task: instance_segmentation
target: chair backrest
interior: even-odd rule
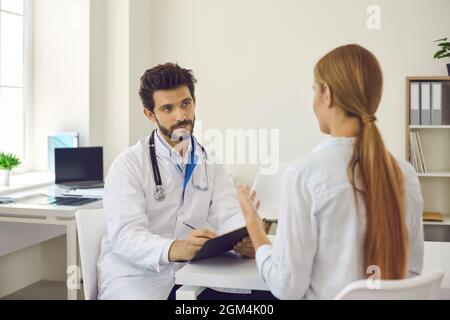
[[[254,180],[252,189],[256,192],[257,198],[261,200],[261,205],[259,213],[262,218],[277,219],[280,206],[280,192],[282,181],[282,177],[290,162],[279,162],[279,168],[276,174],[270,175],[265,175],[263,168],[260,168]]]
[[[98,292],[97,279],[97,262],[100,252],[102,239],[105,232],[105,221],[103,209],[99,209],[97,210],[78,210],[75,214],[78,234],[80,255],[83,280],[84,295],[86,300],[96,300]]]
[[[438,298],[441,282],[444,276],[444,273],[440,268],[429,273],[407,279],[399,280],[384,280],[380,281],[379,289],[375,288],[369,288],[368,285],[367,280],[361,280],[350,284],[341,291],[336,297],[337,300],[433,300]]]

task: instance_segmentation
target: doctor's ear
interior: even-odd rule
[[[148,109],[147,108],[143,108],[145,109],[143,110],[145,115],[150,121],[154,123],[156,122],[156,118],[154,113]]]

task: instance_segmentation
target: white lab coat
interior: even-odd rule
[[[183,224],[183,221],[197,228],[201,228],[210,225],[219,235],[245,225],[236,195],[232,178],[221,165],[213,164],[197,164],[185,192],[184,201],[182,201],[184,174],[176,165],[182,160],[179,154],[172,148],[157,134],[155,138],[156,154],[163,184],[166,192],[166,200],[156,201],[154,197],[155,186],[149,152],[149,137],[144,138],[135,145],[120,154],[113,163],[106,179],[104,199],[104,207],[106,218],[106,233],[102,242],[101,252],[97,266],[98,272],[99,299],[166,299],[174,285],[174,274],[184,263],[168,262],[168,252],[173,241],[185,239],[192,230]],[[207,191],[196,189],[192,182],[193,177],[197,185],[204,186],[202,179],[208,179],[209,187]],[[197,143],[195,153],[198,159],[204,159],[204,154]],[[190,156],[192,147],[190,144],[185,156]]]

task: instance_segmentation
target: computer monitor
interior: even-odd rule
[[[55,183],[62,185],[70,183],[84,182],[97,181],[95,182],[103,181],[103,147],[85,147],[81,148],[55,148]]]

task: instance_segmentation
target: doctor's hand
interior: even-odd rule
[[[209,230],[203,229],[191,231],[186,240],[176,240],[172,245],[169,251],[169,261],[173,262],[180,261],[190,261],[198,252],[204,244],[207,241],[216,237],[215,233]]]
[[[255,250],[252,243],[251,239],[248,237],[246,237],[239,242],[234,246],[233,250],[238,253],[242,256],[249,258],[255,258]]]

